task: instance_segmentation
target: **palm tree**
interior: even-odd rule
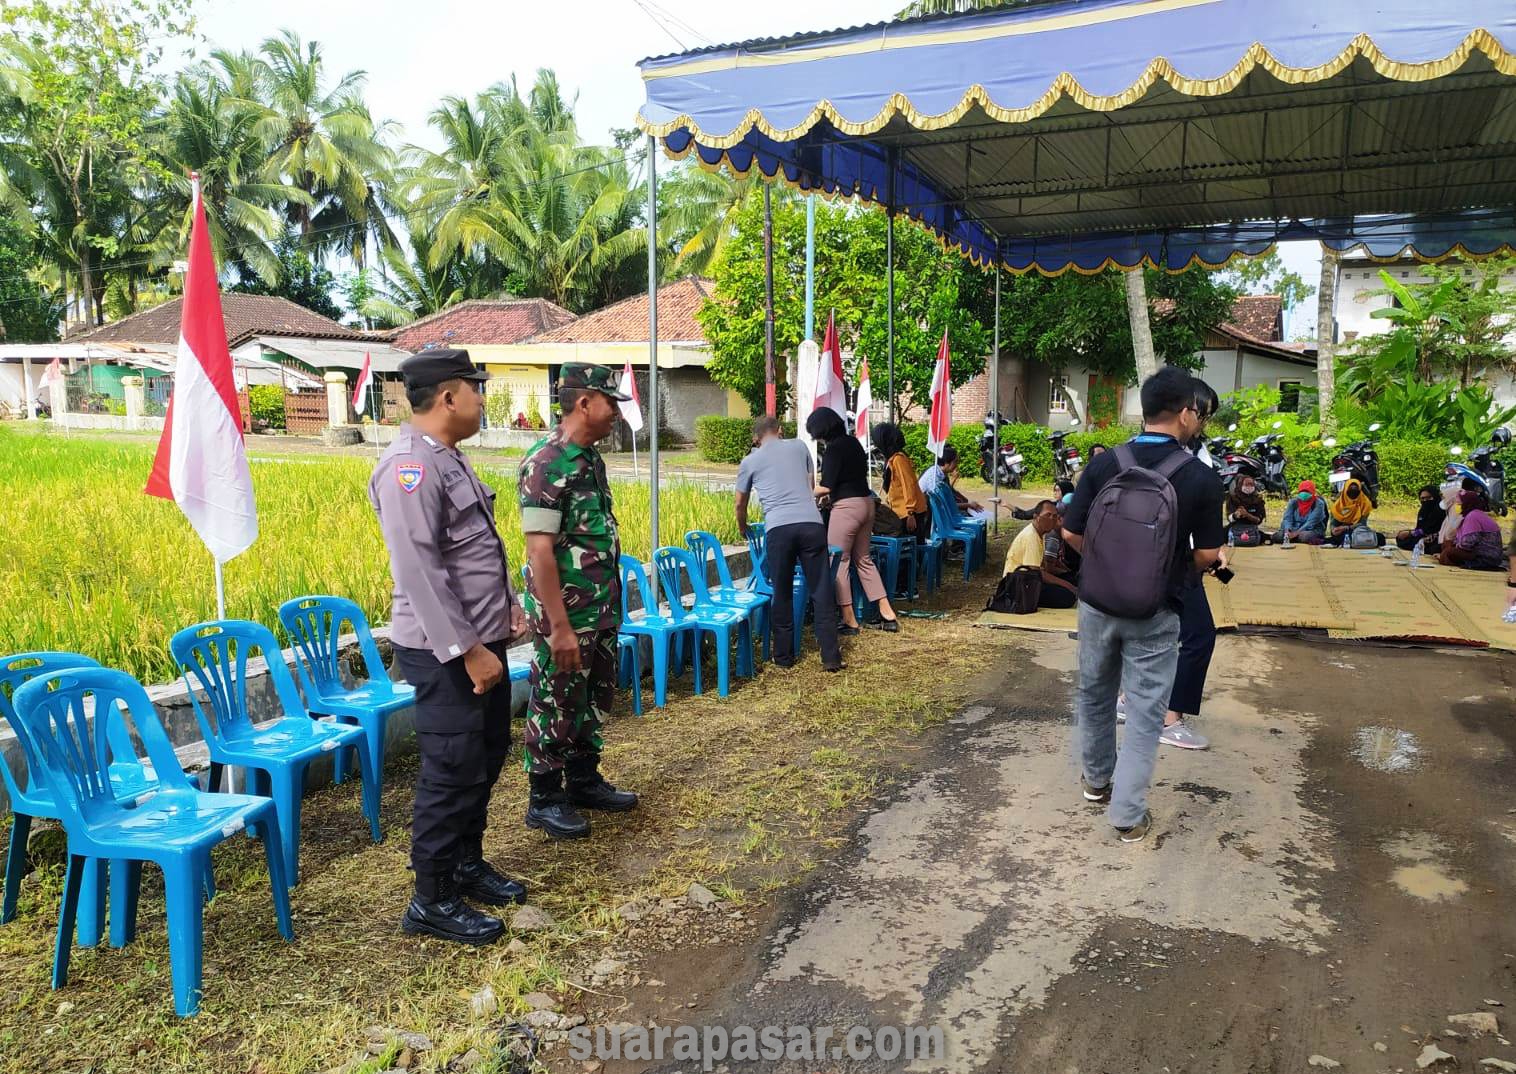
[[[406,183],[418,218],[414,225],[428,229],[433,239],[428,262],[434,268],[456,258],[479,257],[498,267],[513,293],[545,297],[570,308],[583,309],[623,295],[639,281],[628,275],[646,239],[637,222],[641,198],[618,151],[579,144],[571,105],[563,101],[552,72],[540,72],[528,99],[521,96],[514,83],[494,85],[470,102],[450,97],[429,118],[445,144],[441,154],[412,148]]]
[[[394,166],[394,154],[383,141],[385,128],[377,127],[360,97],[366,76],[362,71],[349,71],[328,89],[319,42],[303,43],[297,34],[287,30],[264,41],[257,57],[234,57],[229,72],[260,109],[257,130],[269,148],[264,177],[286,181],[307,195],[306,200],[290,202],[289,216],[303,240],[319,248],[342,250],[361,265],[368,235],[379,235],[382,241],[393,240],[387,226],[381,226],[385,207],[380,189]]]
[[[410,236],[411,255],[408,259],[398,247],[381,248],[379,255],[383,278],[376,283],[374,295],[356,312],[377,325],[391,327],[408,323],[416,318],[436,312],[469,298],[486,297],[477,290],[481,281],[478,263],[453,259],[434,266],[430,261],[430,242],[419,229]]]
[[[678,245],[671,269],[676,274],[706,274],[720,256],[735,231],[733,214],[761,187],[754,176],[735,178],[689,165],[671,177],[663,186],[664,204],[660,206],[660,217],[666,234],[677,236]],[[774,194],[788,189],[780,186]]]
[[[269,283],[276,282],[281,268],[274,246],[285,233],[284,212],[288,206],[309,207],[313,201],[306,191],[269,177],[264,169],[268,151],[258,133],[260,111],[236,94],[236,71],[222,66],[226,77],[207,67],[181,75],[160,126],[161,150],[168,177],[163,194],[170,205],[161,241],[162,259],[172,261],[187,241],[191,207],[189,173],[198,173],[212,242],[219,263],[236,265],[240,273],[250,272]]]

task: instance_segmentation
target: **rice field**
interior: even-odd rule
[[[216,615],[212,559],[175,505],[142,493],[152,460],[153,445],[0,430],[0,654],[47,649],[82,652],[150,683],[172,680],[176,673],[166,645],[173,631]],[[389,620],[391,582],[386,554],[366,493],[372,459],[308,455],[288,458],[254,458],[252,466],[261,535],[251,549],[225,566],[227,615],[277,625],[276,609],[291,596],[326,592],[354,599],[375,624]],[[728,543],[737,539],[730,497],[691,483],[665,482],[660,494],[660,530],[665,542],[679,540],[688,529],[709,529]],[[497,490],[497,521],[514,573],[522,562],[523,544],[515,495],[516,460],[502,457],[498,465],[474,460],[481,478]],[[649,553],[648,485],[612,481],[624,550],[645,558]]]

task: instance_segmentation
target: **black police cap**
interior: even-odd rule
[[[472,364],[467,350],[450,348],[423,351],[401,361],[399,368],[407,390],[431,386],[455,379],[466,379],[482,382],[490,379],[489,372]]]

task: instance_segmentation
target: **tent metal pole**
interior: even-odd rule
[[[898,149],[892,146],[887,153],[887,160],[889,176],[886,231],[887,365],[888,375],[887,379],[890,423],[897,422],[894,374],[895,343],[894,320],[895,311],[894,288],[894,223],[896,196],[896,175],[898,164]]]
[[[657,290],[658,274],[657,245],[657,182],[656,175],[657,141],[655,136],[649,134],[647,143],[648,197],[647,239],[649,318],[649,371],[648,390],[649,394],[650,482],[650,536],[651,542],[649,562],[659,546],[659,419]]]
[[[808,340],[814,339],[814,278],[815,256],[815,195],[810,193],[807,197],[806,222],[805,300],[804,338]]]
[[[763,240],[765,332],[765,413],[770,417],[777,417],[776,380],[774,341],[773,239],[772,184],[766,182],[763,186],[764,203]]]
[[[1002,272],[997,241],[996,257],[992,269],[994,276],[994,324],[990,359],[989,394],[989,405],[992,422],[993,437],[989,462],[992,475],[992,530],[998,537],[998,523],[1000,502],[998,476],[998,467],[1000,439],[999,386],[999,366],[1001,327],[1001,282]]]

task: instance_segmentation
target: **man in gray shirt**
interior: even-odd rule
[[[525,635],[526,620],[513,592],[505,552],[494,521],[495,492],[481,482],[456,444],[479,431],[486,371],[476,369],[465,350],[423,351],[400,364],[414,418],[400,428],[373,471],[368,490],[389,554],[394,583],[391,637],[399,670],[416,691],[415,722],[420,762],[414,801],[411,853],[416,891],[401,921],[402,930],[477,945],[497,939],[505,929],[500,918],[476,911],[464,897],[495,907],[525,900],[524,886],[499,874],[483,857],[482,844],[490,795],[508,752],[512,694],[505,661],[508,644]]]
[[[796,563],[800,564],[811,596],[815,628],[824,670],[834,672],[842,669],[834,582],[830,574],[827,536],[814,496],[813,465],[809,449],[799,441],[782,439],[780,422],[772,416],[755,418],[753,430],[755,449],[740,463],[736,483],[735,514],[741,534],[748,537],[747,509],[751,493],[756,492],[766,523],[766,565],[773,592],[771,613],[774,663],[781,668],[795,664],[797,647],[793,623],[793,586]]]

